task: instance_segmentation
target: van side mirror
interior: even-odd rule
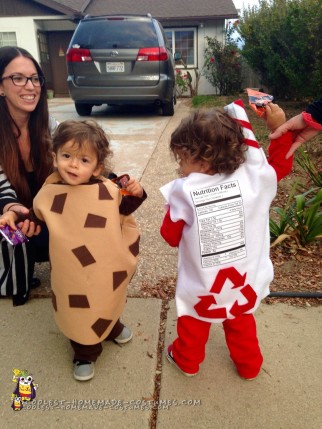
[[[182,58],[181,53],[179,52],[175,52],[174,55],[174,60],[177,61],[181,60]]]

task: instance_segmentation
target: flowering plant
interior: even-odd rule
[[[186,71],[185,72],[181,69],[177,69],[175,70],[176,74],[175,82],[176,82],[178,96],[182,96],[188,89],[189,85],[189,80],[188,75]]]
[[[236,23],[232,24],[229,21],[226,28],[225,43],[219,42],[216,38],[206,37],[207,46],[205,50],[205,64],[203,73],[207,80],[216,88],[218,88],[220,95],[229,95],[240,91],[242,79],[241,68],[241,57],[238,50],[237,42],[232,39],[232,34],[235,30]]]
[[[196,67],[188,67],[185,63],[181,58],[180,62],[183,67],[182,69],[176,69],[176,80],[177,90],[178,96],[180,96],[189,89],[190,94],[191,98],[198,94],[198,89],[199,83],[202,73],[204,66],[201,71]],[[194,81],[191,72],[191,71],[194,71]]]

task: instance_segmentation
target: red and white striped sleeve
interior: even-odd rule
[[[231,118],[235,119],[242,129],[245,140],[245,144],[256,148],[260,148],[255,136],[253,130],[252,126],[249,120],[242,100],[240,99],[235,101],[224,107],[224,108],[227,113]]]
[[[278,182],[279,181],[291,172],[293,163],[293,157],[286,159],[286,155],[292,144],[292,133],[288,132],[276,140],[272,140],[268,150],[269,155],[268,162],[274,169],[276,173]],[[225,110],[231,118],[232,118],[241,126],[245,140],[245,144],[256,148],[260,148],[253,131],[252,127],[250,123],[242,100],[237,100],[225,106]]]

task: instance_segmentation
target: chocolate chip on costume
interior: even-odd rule
[[[86,219],[84,227],[93,228],[105,228],[107,219],[104,217],[89,213]]]
[[[120,271],[118,272],[114,272],[113,275],[113,290],[116,290],[122,283],[127,277],[127,272],[125,271]]]
[[[136,257],[137,255],[138,257],[139,251],[139,247],[140,237],[138,237],[138,239],[131,245],[129,247],[130,252]]]
[[[113,199],[109,192],[103,184],[104,183],[100,183],[98,184],[99,188],[99,200],[109,200]]]
[[[67,197],[67,193],[63,193],[65,194],[56,195],[54,198],[53,203],[51,207],[51,211],[57,213],[61,214],[63,211],[65,203]]]
[[[90,308],[90,306],[86,295],[70,295],[69,298],[69,304],[71,308]]]
[[[92,325],[93,332],[94,331],[99,338],[100,338],[110,325],[112,321],[111,320],[99,319]]]
[[[83,267],[85,267],[96,262],[94,258],[91,254],[90,252],[85,245],[84,245],[74,249],[72,249],[72,251]]]
[[[52,293],[52,304],[55,311],[57,311],[57,302],[56,297],[53,291]]]

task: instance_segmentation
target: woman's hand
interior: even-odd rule
[[[298,114],[290,119],[282,125],[277,128],[274,132],[269,135],[269,139],[276,139],[280,137],[284,134],[289,131],[293,131],[293,143],[289,151],[286,156],[286,160],[293,155],[296,149],[319,133],[320,130],[309,127],[303,118],[302,114]]]

